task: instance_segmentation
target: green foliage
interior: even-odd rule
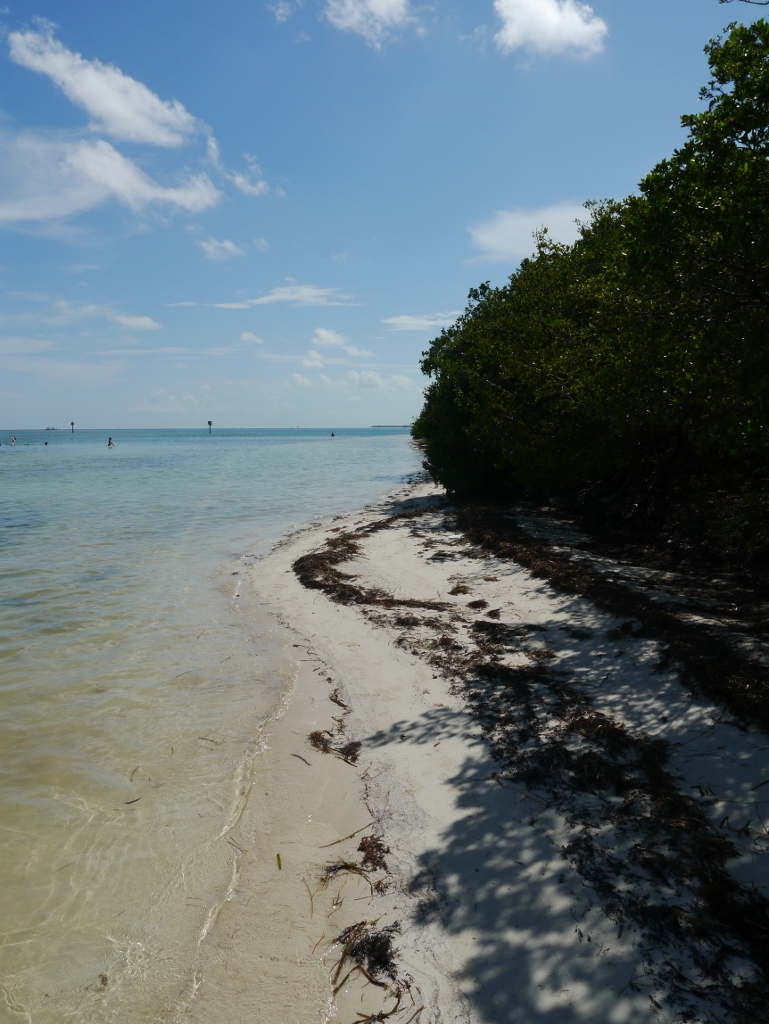
[[[431,379],[413,434],[423,440],[427,464],[435,477],[456,493],[606,493],[643,467],[664,466],[678,477],[727,465],[736,473],[769,466],[769,23],[761,19],[751,26],[733,25],[706,47],[712,78],[700,94],[706,109],[682,118],[688,140],[640,183],[640,195],[618,202],[589,203],[578,241],[571,247],[554,244],[544,231],[536,237],[536,251],[500,289],[484,284],[471,291],[464,315],[430,344],[421,367]]]

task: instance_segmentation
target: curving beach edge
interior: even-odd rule
[[[735,718],[684,683],[682,665],[664,656],[670,645],[644,626],[644,612],[616,614],[479,543],[440,488],[421,482],[371,508],[289,536],[249,570],[254,593],[290,632],[296,663],[295,682],[260,737],[263,751],[250,786],[249,809],[227,839],[240,851],[238,894],[223,910],[221,956],[228,967],[217,983],[240,988],[264,1019],[297,1022],[500,1022],[673,1021],[684,1006],[695,1021],[717,1010],[727,1021],[756,1003],[763,988],[761,941],[743,921],[765,919],[768,889],[764,829],[736,827],[747,807],[769,822],[769,758],[763,733],[751,726],[736,730]],[[581,538],[564,523],[545,539],[549,550],[569,560]],[[666,609],[663,582],[636,577],[627,588]],[[198,992],[200,1020],[218,992],[204,983]],[[250,970],[237,963],[241,936],[250,936]],[[520,520],[533,537],[542,526]]]

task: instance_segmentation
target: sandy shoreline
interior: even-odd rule
[[[660,669],[658,644],[589,602],[559,593],[514,562],[484,553],[460,532],[440,491],[418,483],[403,497],[291,536],[248,570],[255,593],[291,632],[297,660],[296,682],[259,738],[263,749],[246,793],[248,808],[226,837],[239,850],[236,882],[217,923],[218,982],[201,986],[195,1020],[203,1021],[222,984],[230,1006],[239,987],[251,1020],[292,1022],[380,1020],[399,1022],[605,1022],[673,1020],[681,1005],[670,1003],[671,963],[696,1021],[718,1006],[723,1020],[734,1020],[707,982],[704,953],[685,932],[667,941],[654,914],[679,905],[684,916],[703,894],[687,846],[671,850],[670,814],[654,821],[655,843],[683,869],[674,877],[655,864],[647,820],[664,783],[668,807],[675,801],[695,845],[727,819],[725,837],[735,848],[728,870],[753,886],[753,914],[769,892],[762,835],[728,828],[728,818],[752,810],[769,823],[769,760],[761,734],[739,731],[682,687],[674,666]],[[738,943],[728,968],[730,985],[760,979]],[[304,584],[292,566],[324,549],[339,559],[307,563]],[[716,844],[707,856],[724,861],[726,847]],[[605,880],[596,870],[598,862],[613,865]],[[473,675],[493,680],[482,693]],[[632,785],[618,781],[617,771],[633,774]],[[589,764],[596,778],[578,782]]]

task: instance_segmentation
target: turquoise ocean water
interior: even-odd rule
[[[105,431],[48,431],[0,433],[0,1022],[167,1022],[188,1020],[199,960],[232,876],[232,850],[221,838],[241,809],[259,753],[258,726],[275,706],[290,672],[286,637],[244,589],[242,569],[291,526],[359,507],[394,489],[420,466],[404,429],[312,430],[116,431],[112,450]]]

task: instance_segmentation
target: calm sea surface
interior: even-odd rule
[[[184,1020],[195,989],[199,958],[232,878],[232,849],[221,839],[242,810],[254,762],[259,757],[258,726],[275,706],[290,671],[285,637],[242,588],[238,571],[292,525],[360,506],[393,489],[420,464],[404,429],[312,430],[117,431],[110,451],[105,431],[47,431],[0,433],[0,1021],[138,1024]]]

